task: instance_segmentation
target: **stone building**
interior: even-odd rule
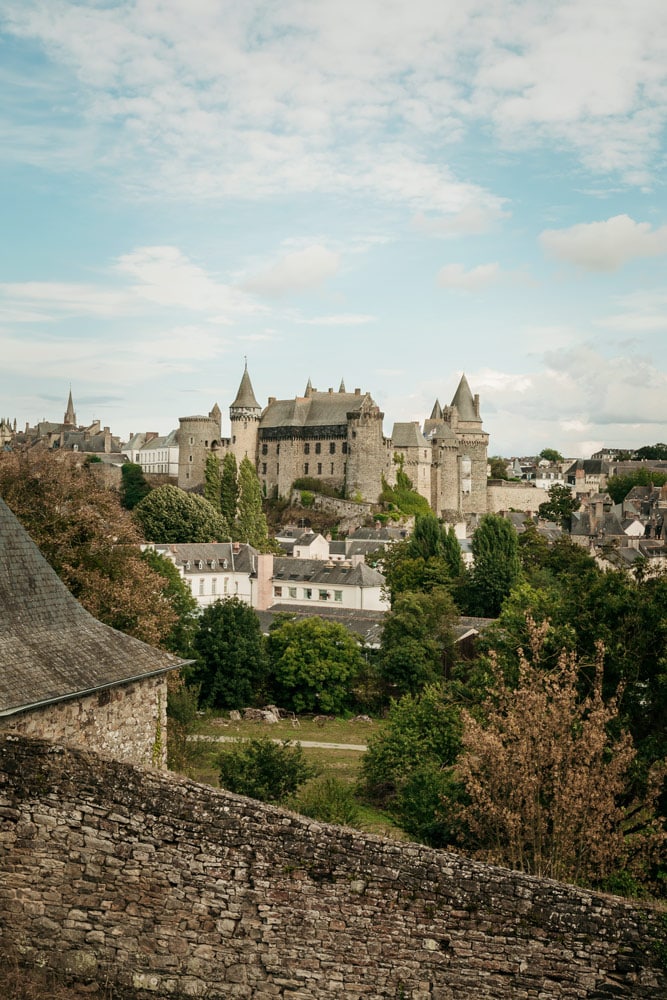
[[[79,746],[128,763],[162,767],[166,761],[166,673],[181,666],[182,660],[98,622],[79,604],[56,575],[9,508],[0,499],[0,605],[4,614],[0,634],[0,730]]]
[[[7,431],[11,425],[5,420],[5,431],[0,436],[0,445],[11,447],[41,445],[53,450],[57,449],[99,455],[112,455],[121,460],[121,440],[112,434],[108,426],[102,427],[100,420],[95,420],[89,425],[78,425],[71,390],[70,390],[62,423],[41,420],[33,428],[27,423],[23,431],[17,430],[15,419],[11,436],[7,437]]]
[[[221,412],[217,403],[207,415],[180,418],[179,486],[188,490],[202,485],[207,455],[232,451],[239,463],[246,456],[254,461],[265,496],[289,496],[294,481],[308,476],[341,490],[348,497],[377,502],[383,482],[395,483],[397,468],[400,464],[420,494],[426,498],[437,515],[452,521],[487,512],[486,492],[488,435],[483,429],[478,396],[473,396],[464,374],[450,405],[443,408],[437,400],[422,429],[417,422],[395,424],[391,438],[383,435],[383,414],[369,393],[357,389],[348,393],[342,381],[338,390],[317,391],[308,380],[303,396],[279,400],[270,396],[264,410],[257,401],[246,365],[236,397],[230,407],[231,438],[221,438]]]

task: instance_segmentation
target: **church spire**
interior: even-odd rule
[[[76,416],[72,397],[71,386],[70,387],[67,408],[64,417],[63,424],[70,426],[76,426]]]
[[[339,393],[344,393],[347,391],[346,390],[343,378],[341,381],[339,389]]]
[[[314,390],[313,389],[311,378],[309,376],[307,383],[304,394],[305,398],[309,398],[312,394]]]

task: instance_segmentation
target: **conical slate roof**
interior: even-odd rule
[[[243,374],[235,400],[231,405],[231,408],[251,408],[260,409],[259,403],[257,402],[248,372],[246,363]]]
[[[66,411],[64,417],[64,423],[68,425],[76,425],[76,418],[72,396],[71,387],[70,388],[68,400]]]
[[[452,407],[456,406],[460,419],[466,421],[480,421],[475,409],[473,397],[464,373],[460,381],[454,397],[451,403]]]
[[[80,605],[53,571],[23,527],[0,498],[0,607],[2,611],[2,627],[0,631],[0,716],[8,716],[24,710],[68,699],[171,670],[182,665],[183,661],[169,653],[159,650],[99,622]]]
[[[436,398],[432,411],[430,418],[432,420],[443,420],[443,411],[438,399]]]

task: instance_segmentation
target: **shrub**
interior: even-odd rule
[[[300,786],[317,774],[316,769],[306,762],[300,743],[292,744],[288,741],[276,743],[266,736],[238,744],[223,753],[219,759],[220,786],[232,792],[271,803],[278,803],[295,794]]]
[[[293,808],[305,816],[321,821],[340,825],[355,826],[359,818],[360,810],[351,787],[335,777],[328,776],[305,788],[293,803]]]

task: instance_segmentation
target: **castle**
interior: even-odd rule
[[[289,496],[294,480],[310,476],[344,491],[346,496],[376,502],[382,489],[382,480],[393,485],[400,465],[437,515],[451,522],[487,511],[487,457],[488,435],[483,431],[478,395],[473,396],[464,374],[450,405],[442,407],[437,399],[422,429],[418,422],[395,423],[390,438],[383,436],[383,414],[368,392],[347,392],[343,381],[338,390],[316,391],[309,378],[303,396],[281,400],[271,396],[263,410],[256,398],[246,364],[236,397],[230,406],[231,438],[221,437],[221,410],[216,403],[208,415],[180,417],[178,484],[185,489],[194,489],[203,484],[207,457],[213,452],[221,458],[230,450],[239,462],[247,456],[255,465],[265,496]]]

